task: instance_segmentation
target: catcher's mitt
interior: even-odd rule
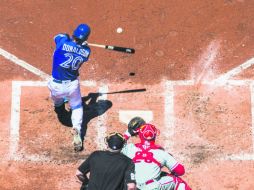
[[[128,124],[128,132],[129,132],[131,136],[133,136],[137,135],[138,131],[137,133],[138,128],[139,128],[144,124],[146,123],[144,119],[140,117],[136,117],[132,118]]]

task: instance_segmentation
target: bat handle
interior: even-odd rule
[[[106,48],[106,45],[95,44],[91,43],[86,43],[90,46],[92,46],[102,48]]]

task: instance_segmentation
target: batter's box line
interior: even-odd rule
[[[22,161],[45,162],[57,162],[51,157],[42,153],[43,154],[30,154],[26,153],[24,149],[19,149],[20,129],[20,113],[21,93],[22,87],[46,87],[48,82],[46,81],[12,81],[12,92],[11,115],[10,137],[9,156],[8,154],[9,160]],[[97,149],[101,149],[105,148],[104,140],[107,130],[105,123],[107,118],[107,114],[105,113],[98,117],[96,124],[97,135],[96,137]],[[139,110],[133,111],[121,110],[119,111],[124,114],[121,115],[132,115],[132,117],[140,114],[145,117],[148,121],[152,120],[152,113],[149,115],[147,111],[143,111]],[[104,84],[100,84],[99,93],[104,94],[97,99],[99,100],[106,100],[107,98],[108,86]],[[96,83],[92,81],[81,81],[81,85],[86,86],[96,86]],[[123,122],[121,117],[118,118]]]
[[[28,87],[46,87],[48,83],[48,81],[12,81],[12,87],[11,108],[11,112],[10,131],[10,135],[9,156],[8,156],[10,160],[18,160],[39,161],[46,161],[51,158],[48,158],[44,156],[40,156],[36,154],[28,155],[23,154],[25,153],[18,153],[19,142],[20,136],[19,132],[20,130],[20,112],[21,94],[21,90],[23,86]],[[83,86],[93,87],[96,86],[96,82],[92,81],[82,81],[79,83]]]
[[[252,153],[241,153],[237,154],[225,155],[217,159],[222,160],[254,160],[254,81],[252,80],[228,80],[226,79],[222,81],[224,82],[218,82],[210,81],[212,82],[207,81],[206,83],[205,80],[202,84],[206,85],[217,86],[225,86],[229,85],[234,86],[249,86],[250,90],[251,98],[251,120],[252,126],[251,124],[252,148]],[[166,114],[165,121],[165,126],[167,130],[167,136],[173,137],[175,128],[174,125],[174,86],[186,86],[195,85],[195,81],[193,80],[188,80],[172,81],[166,80],[165,83],[165,116]],[[174,143],[169,140],[167,140],[166,145],[168,145],[167,148],[172,150]],[[251,60],[251,64],[252,64],[254,60]],[[232,76],[232,72],[231,75],[229,76]],[[250,64],[249,61],[248,64]]]
[[[10,143],[10,155],[13,156],[17,150],[18,143],[19,137],[19,131],[16,130],[20,127],[15,124],[19,124],[20,100],[15,100],[15,97],[20,97],[21,93],[21,85],[28,86],[33,86],[35,82],[38,85],[46,86],[47,82],[22,81],[13,81],[12,89],[14,89],[12,96],[11,122]],[[226,84],[233,85],[247,85],[251,84],[251,95],[252,99],[251,103],[252,121],[252,135],[253,153],[254,151],[254,138],[253,113],[253,82],[250,80],[229,80],[230,78],[235,76],[240,73],[254,64],[254,58],[251,58],[242,64],[216,79],[208,83],[216,85],[222,86]],[[49,77],[50,76],[36,68],[6,51],[0,48],[0,55],[4,56],[5,58],[39,76],[44,79],[48,80]],[[170,95],[165,101],[165,104],[167,104],[174,101],[171,98],[174,96],[174,92],[170,90],[174,88],[171,85],[169,89],[167,89]],[[188,85],[189,82],[194,84],[194,81],[170,81],[170,84],[177,85]],[[173,104],[167,107],[169,108],[165,108],[165,113],[172,113]],[[173,121],[173,116],[164,120],[166,121]],[[170,124],[167,128],[173,128]],[[203,82],[206,83],[208,82]],[[173,134],[168,134],[171,135]]]
[[[226,160],[239,161],[243,161],[241,160],[246,161],[253,161],[254,159],[254,153],[242,153],[244,152],[237,154],[233,154],[227,155],[221,158],[218,159],[221,160]]]
[[[254,84],[253,80],[251,84],[250,82],[251,101],[251,119],[252,123],[251,127],[252,139],[252,153],[247,153],[241,152],[237,154],[232,154],[224,156],[219,160],[233,160],[238,161],[236,160],[253,161],[254,159]]]
[[[17,153],[19,138],[19,130],[20,110],[20,106],[21,86],[46,86],[48,81],[13,81],[12,89],[11,124],[10,137],[10,151],[9,149],[10,157],[14,160],[16,155],[17,158],[38,161],[38,156],[34,155],[18,156]],[[194,80],[184,81],[166,81],[165,86],[165,110],[166,115],[170,115],[170,117],[165,117],[165,124],[170,124],[165,128],[169,129],[166,131],[172,131],[165,136],[171,137],[174,132],[174,109],[173,105],[174,101],[174,93],[173,86],[179,86],[194,85]],[[254,143],[254,138],[253,131],[254,133],[253,120],[254,122],[253,115],[254,107],[253,103],[254,97],[254,85],[253,80],[250,86],[252,100],[251,101],[252,107],[251,105],[252,115],[252,132],[253,141]],[[85,81],[80,83],[83,85],[93,86],[97,83],[89,81]],[[101,91],[105,93],[109,89],[106,87],[101,87]],[[244,84],[240,81],[241,82],[229,82],[234,85]],[[98,122],[98,124],[102,124],[105,117],[102,117]],[[237,157],[245,159],[245,156],[239,156]],[[106,129],[102,132],[105,133]],[[101,144],[101,141],[97,141]],[[103,99],[108,97],[105,96]],[[230,80],[233,81],[235,80]]]

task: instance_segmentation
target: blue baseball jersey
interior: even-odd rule
[[[66,34],[59,34],[54,37],[54,38],[56,46],[53,57],[53,61],[52,74],[53,78],[57,79],[58,80],[75,80],[79,75],[79,69],[84,62],[88,61],[89,56],[91,52],[90,48],[88,46],[84,45],[80,45],[76,43]]]

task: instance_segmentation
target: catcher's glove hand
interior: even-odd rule
[[[144,119],[140,117],[135,117],[133,118],[132,118],[128,124],[128,131],[132,137],[133,136],[134,136],[138,134],[138,130],[142,125],[146,123]]]

